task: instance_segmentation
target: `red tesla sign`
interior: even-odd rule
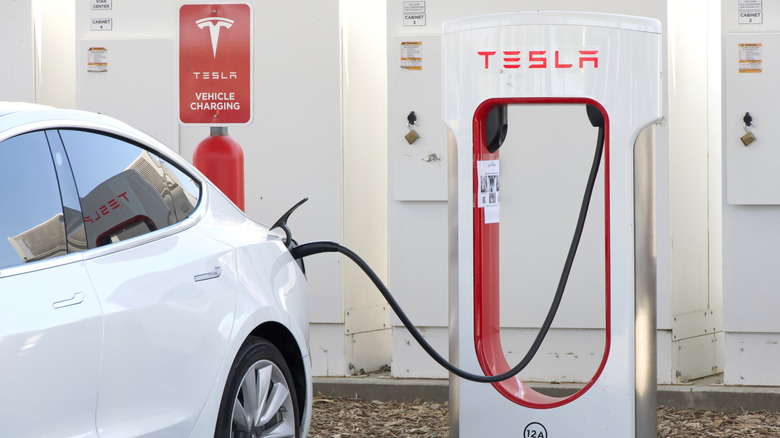
[[[251,103],[252,63],[251,55],[252,37],[251,8],[246,4],[192,4],[180,6],[179,14],[179,117],[182,123],[235,124],[249,123],[252,116]]]

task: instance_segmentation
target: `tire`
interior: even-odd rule
[[[224,438],[299,437],[300,416],[293,379],[284,358],[274,345],[262,338],[249,338],[241,348],[236,356],[227,380],[218,415],[215,433],[215,438]],[[255,407],[251,400],[258,400]]]

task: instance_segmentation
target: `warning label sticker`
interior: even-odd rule
[[[499,222],[499,160],[486,160],[477,162],[477,173],[479,185],[478,200],[478,208],[484,208],[484,219],[486,224]]]
[[[422,42],[401,42],[401,68],[412,70],[422,70]]]
[[[739,43],[739,73],[760,73],[762,70],[762,43],[753,43],[749,44],[745,43]]]
[[[107,72],[108,65],[107,58],[107,50],[102,47],[92,47],[88,49],[88,59],[87,72]]]

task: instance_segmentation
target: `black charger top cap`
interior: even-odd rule
[[[604,117],[601,111],[594,105],[588,104],[586,108],[588,118],[593,127],[604,127]]]

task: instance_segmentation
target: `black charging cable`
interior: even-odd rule
[[[328,252],[337,252],[343,254],[357,264],[370,279],[380,292],[406,328],[423,349],[440,365],[457,376],[469,380],[482,383],[497,383],[508,379],[516,375],[528,365],[541,346],[551,326],[562,299],[584,227],[595,182],[603,153],[604,143],[604,120],[600,110],[588,104],[587,110],[590,121],[593,126],[599,128],[595,154],[581,205],[575,230],[554,298],[546,317],[534,341],[523,358],[515,367],[501,374],[490,376],[475,374],[463,370],[452,364],[443,357],[429,344],[403,311],[390,292],[378,276],[363,259],[349,249],[337,243],[325,241],[302,244],[291,249],[291,253],[295,259],[299,259],[316,254]]]

